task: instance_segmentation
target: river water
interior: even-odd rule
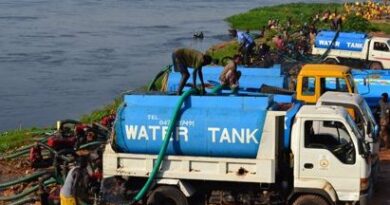
[[[147,84],[152,77],[165,65],[171,63],[170,53],[176,47],[191,47],[203,51],[213,44],[227,38],[228,25],[222,20],[227,16],[245,11],[251,8],[279,3],[287,3],[293,1],[275,0],[111,0],[1,0],[0,6],[0,131],[23,127],[54,125],[57,120],[70,118],[75,119],[110,102],[121,93]],[[206,38],[202,41],[192,39],[192,33],[203,30]]]

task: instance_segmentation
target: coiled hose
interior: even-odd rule
[[[27,176],[25,176],[16,180],[10,181],[0,184],[0,190],[17,184],[27,182],[37,178],[46,174],[50,174],[52,172],[48,171],[39,171]]]
[[[25,155],[29,153],[29,149],[34,146],[35,146],[35,143],[33,143],[17,150],[13,153],[6,155],[0,156],[0,160],[7,160],[12,159]],[[37,141],[38,142],[44,143],[47,142],[48,138],[46,137],[43,138]]]
[[[26,196],[38,190],[40,185],[38,184],[18,194],[12,195],[13,196],[8,196],[0,197],[0,201],[9,201],[14,200],[21,199]],[[46,186],[57,183],[56,179],[52,178],[49,179],[45,181],[44,181],[43,185]]]
[[[23,205],[30,202],[33,202],[37,200],[36,197],[32,196],[28,197],[22,199],[9,204],[10,205]]]
[[[129,204],[133,204],[138,201],[142,199],[148,191],[161,165],[163,159],[165,155],[173,130],[176,125],[180,110],[185,100],[192,94],[196,93],[196,89],[190,89],[192,90],[185,91],[181,96],[178,101],[169,124],[167,133],[164,137],[164,141],[157,158],[156,163],[153,168],[151,172],[147,181],[142,188],[133,199]]]

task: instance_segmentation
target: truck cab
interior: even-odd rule
[[[362,135],[353,120],[344,108],[337,106],[303,106],[296,115],[291,135],[291,147],[294,157],[294,190],[302,192],[312,190],[316,190],[319,194],[325,190],[330,200],[335,202],[339,201],[348,202],[359,201],[360,204],[367,204],[370,171],[370,165],[367,156],[368,152],[363,145],[362,139]],[[313,201],[312,204],[325,204],[319,201]]]
[[[315,104],[322,94],[328,91],[334,91],[351,93],[355,93],[357,92],[355,88],[353,78],[351,74],[351,68],[344,66],[337,65],[331,64],[308,64],[303,66],[299,73],[297,78],[296,95],[296,99],[309,104]]]
[[[390,68],[390,38],[372,37],[369,44],[369,49],[367,55],[368,61],[371,62],[370,68],[375,69],[377,69]]]
[[[364,135],[364,141],[369,144],[370,148],[372,163],[372,173],[374,181],[376,181],[379,170],[379,146],[380,146],[378,137],[379,133],[379,128],[370,109],[368,105],[362,96],[358,94],[337,92],[327,92],[321,96],[317,102],[317,106],[326,105],[340,106],[345,107],[350,114],[354,120],[358,128]]]
[[[370,109],[363,97],[358,94],[351,93],[333,92],[325,92],[319,99],[316,106],[327,105],[342,106],[346,108],[356,123],[359,129],[365,136],[364,140],[370,144],[371,152],[373,154],[378,154],[379,150],[378,131],[378,126]]]

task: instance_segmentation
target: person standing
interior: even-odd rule
[[[240,62],[241,60],[241,56],[239,55],[234,55],[232,59],[228,61],[220,75],[219,79],[222,86],[229,86],[232,90],[236,90],[238,88],[239,84],[239,79],[241,76],[241,72],[239,71],[237,71],[237,66]]]
[[[239,47],[239,51],[242,53],[244,58],[243,62],[247,67],[250,63],[250,56],[253,51],[253,49],[255,45],[254,39],[247,33],[249,32],[238,32],[237,35],[237,39],[240,45]]]
[[[380,112],[380,137],[383,143],[384,148],[387,149],[389,145],[389,141],[388,143],[389,137],[389,126],[390,108],[390,104],[388,100],[388,94],[386,93],[382,93],[382,97],[379,102]]]
[[[174,70],[181,73],[181,78],[177,93],[181,95],[183,89],[187,81],[190,76],[188,69],[188,67],[192,67],[194,69],[192,75],[193,79],[193,83],[192,87],[196,89],[196,79],[198,74],[201,82],[202,88],[202,94],[206,93],[205,92],[205,87],[203,79],[202,68],[204,66],[210,64],[212,60],[211,56],[203,54],[203,53],[197,50],[188,48],[179,48],[172,53],[172,57],[174,68]]]

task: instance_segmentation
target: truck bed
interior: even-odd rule
[[[275,178],[275,159],[253,159],[231,158],[203,157],[179,156],[169,156],[164,159],[157,177],[158,178],[168,178],[192,180],[200,180],[240,182],[267,183],[273,183]],[[112,149],[110,144],[107,144],[103,159],[103,172],[105,178],[113,176],[147,177],[153,168],[157,155],[135,154],[115,153]]]
[[[335,56],[345,58],[362,59],[362,60],[366,58],[365,56],[365,52],[361,51],[354,51],[335,49],[331,49],[328,55],[329,56]],[[325,53],[327,49],[321,48],[313,47],[312,52],[313,55],[321,55]]]

